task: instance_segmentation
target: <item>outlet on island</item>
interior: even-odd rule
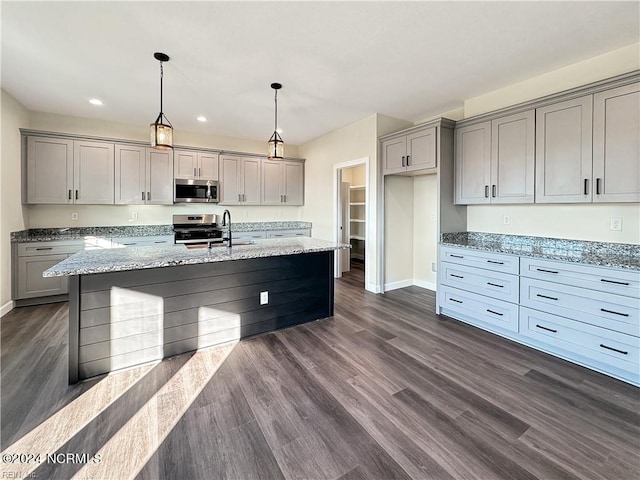
[[[269,300],[268,291],[263,291],[261,292],[260,293],[260,305],[264,305],[268,304]]]

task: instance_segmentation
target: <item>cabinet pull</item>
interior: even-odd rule
[[[502,316],[505,314],[497,312],[489,309],[486,310],[486,311],[493,314],[500,316]]]
[[[68,191],[68,199],[71,200],[72,198],[72,191],[70,188]]]
[[[540,294],[535,295],[538,297],[539,297],[556,301],[559,299],[557,298],[548,296]]]
[[[497,284],[489,282],[487,282],[487,286],[488,285],[496,287],[503,288],[505,287],[502,285]]]
[[[496,184],[492,185],[492,197],[496,198],[496,185],[494,185]]]
[[[196,169],[194,166],[193,173],[194,177],[196,177]]]
[[[450,298],[451,301],[462,304],[464,302],[453,298]]]
[[[238,194],[238,202],[241,202],[241,194]]]
[[[52,250],[54,248],[52,247],[39,247],[35,249],[38,251]]]
[[[246,202],[246,194],[242,194],[243,198],[243,201]]]
[[[460,255],[458,255],[450,254],[451,257],[456,258],[464,258],[464,256]]]
[[[588,193],[588,180],[586,177],[584,180],[584,195],[587,195]]]
[[[628,282],[612,281],[614,280],[601,279],[601,282],[603,282],[615,284],[627,286],[629,286],[629,284]]]
[[[406,162],[407,166],[410,166],[410,155],[407,155],[406,158]]]
[[[130,242],[132,243],[123,243],[124,246],[129,246],[136,245],[136,243],[134,242]]]
[[[151,201],[151,195],[149,190],[147,193],[147,200],[150,201]]]
[[[617,312],[601,308],[600,310],[603,312],[617,315],[627,317],[629,317],[629,314]]]
[[[557,271],[553,271],[544,269],[536,268],[537,271],[548,273],[556,274],[560,273]]]
[[[202,168],[198,167],[198,175],[200,178],[201,174],[201,169]]]
[[[536,327],[541,329],[555,333],[557,333],[557,330],[556,330],[542,326],[538,324],[536,324]]]
[[[601,192],[601,178],[596,178],[596,193],[598,196]]]
[[[503,265],[504,265],[504,262],[499,261],[487,260],[488,263]]]
[[[145,201],[145,192],[141,192],[142,194],[142,201]]]
[[[75,192],[75,199],[77,200],[79,197],[79,190],[76,189]]]
[[[600,347],[603,348],[622,354],[627,355],[628,353],[627,351],[623,351],[603,344],[600,344]]]
[[[452,277],[463,279],[464,277],[459,275],[451,274],[449,275]]]
[[[489,196],[489,186],[487,185],[485,185],[485,198],[488,198]]]
[[[283,203],[283,195],[280,195],[280,202]]]
[[[402,167],[403,167],[407,166],[405,164],[405,156],[402,156]]]

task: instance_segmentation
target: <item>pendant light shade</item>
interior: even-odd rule
[[[275,126],[274,131],[271,137],[268,142],[268,160],[283,160],[284,154],[284,143],[278,131],[277,122],[277,96],[278,90],[282,88],[282,85],[279,83],[272,83],[271,86],[275,91]]]
[[[155,121],[150,126],[150,135],[151,147],[155,149],[166,150],[173,148],[173,127],[162,111],[163,109],[163,62],[169,61],[169,56],[163,53],[158,52],[154,53],[154,58],[160,62],[160,112]]]

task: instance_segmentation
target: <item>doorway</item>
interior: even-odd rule
[[[335,165],[336,195],[336,240],[341,243],[347,243],[351,245],[351,249],[340,250],[336,258],[335,277],[346,276],[350,282],[364,286],[366,282],[367,260],[368,219],[369,215],[368,168],[368,158]]]

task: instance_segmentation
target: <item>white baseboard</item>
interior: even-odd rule
[[[436,290],[436,284],[434,283],[421,280],[417,279],[414,279],[414,285],[418,286],[419,287],[427,289],[435,292]]]
[[[15,304],[13,300],[11,300],[0,307],[0,317],[1,317],[7,314],[14,308]]]
[[[385,291],[389,291],[402,288],[408,287],[413,285],[413,279],[409,279],[407,280],[403,280],[389,283],[385,283],[384,286]]]
[[[379,285],[372,283],[367,283],[365,289],[370,292],[373,293],[377,294],[382,292],[382,290]]]

